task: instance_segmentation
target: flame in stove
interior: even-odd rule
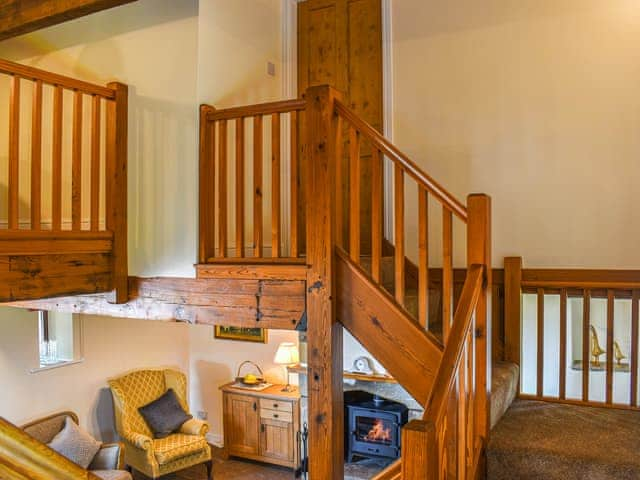
[[[385,428],[382,420],[376,418],[374,425],[364,438],[365,441],[376,442],[391,442],[391,428]]]

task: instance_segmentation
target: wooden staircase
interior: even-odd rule
[[[425,408],[424,419],[410,422],[403,430],[402,461],[391,466],[380,478],[474,478],[482,476],[484,446],[488,432],[488,405],[491,351],[489,322],[491,273],[490,200],[486,195],[471,195],[464,205],[430,177],[397,148],[343,104],[337,91],[325,86],[309,88],[302,99],[218,110],[208,105],[201,106],[200,159],[200,269],[251,269],[256,276],[286,277],[285,270],[302,265],[306,266],[306,306],[309,359],[310,477],[314,479],[343,478],[342,328],[348,329]],[[453,261],[455,220],[466,226],[467,278],[461,291],[455,291]],[[442,237],[441,267],[433,269],[429,241],[431,202],[442,210],[442,225],[435,227]],[[418,195],[417,238],[412,238],[406,225],[405,192],[414,188]],[[363,197],[361,166],[364,161],[371,162],[371,198]],[[385,162],[392,168],[393,193],[389,199],[383,185]],[[391,214],[393,225],[391,239],[382,234],[385,211]],[[373,214],[366,220],[359,215],[362,201],[371,201]],[[362,231],[372,232],[369,239],[360,235],[363,220],[372,224]],[[288,198],[289,211],[282,211],[282,198]],[[288,224],[290,236],[282,237],[283,225]],[[236,181],[229,184],[231,170]],[[418,250],[412,258],[406,252]],[[407,249],[412,241],[417,248]]]

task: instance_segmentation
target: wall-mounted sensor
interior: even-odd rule
[[[268,75],[273,76],[277,75],[276,74],[276,68],[274,63],[272,62],[268,62],[267,67],[267,71]]]

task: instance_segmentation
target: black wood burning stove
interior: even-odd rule
[[[386,400],[376,396],[363,400],[362,398],[351,400],[345,399],[346,414],[345,423],[347,439],[346,444],[346,461],[350,463],[357,457],[363,457],[367,458],[378,457],[396,459],[400,457],[400,429],[408,420],[408,408],[404,405],[397,402]]]

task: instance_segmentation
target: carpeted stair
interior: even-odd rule
[[[544,479],[549,480],[615,480],[640,479],[640,412],[607,408],[599,408],[534,401],[516,400],[491,432],[487,453],[488,480]]]

